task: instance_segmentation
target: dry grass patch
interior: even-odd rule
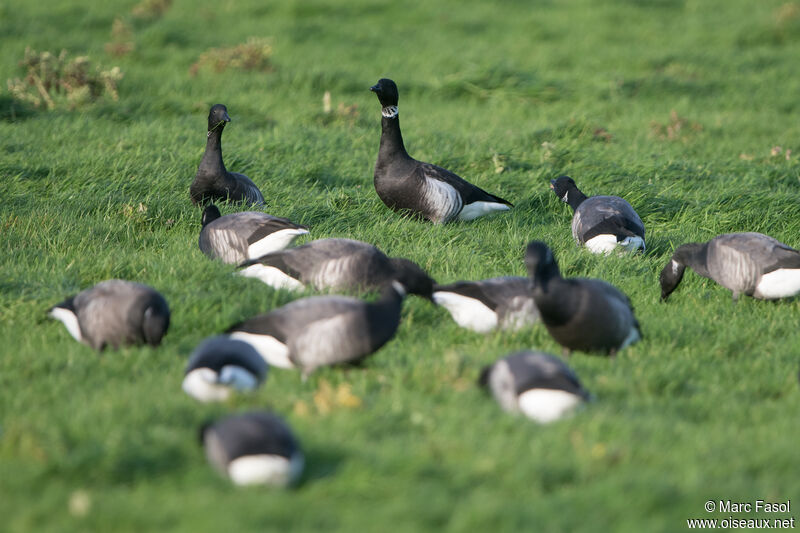
[[[202,53],[197,60],[190,68],[190,75],[197,75],[200,70],[209,69],[218,73],[230,69],[234,69],[252,71],[269,72],[273,70],[271,59],[273,50],[269,39],[252,37],[245,43],[230,47],[212,48]]]

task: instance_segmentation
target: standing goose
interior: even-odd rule
[[[49,311],[49,315],[63,322],[69,332],[75,339],[100,351],[110,346],[116,349],[123,345],[147,343],[152,346],[159,345],[169,326],[170,320],[170,312],[166,301],[163,296],[151,287],[134,282],[114,279],[101,282],[54,306]]]
[[[690,267],[698,274],[714,281],[732,291],[732,297],[735,302],[742,293],[755,298],[770,300],[793,296],[800,293],[800,252],[765,234],[750,232],[720,235],[704,243],[689,243],[678,247],[669,262],[660,273],[661,297],[665,301],[681,282],[686,266]]]
[[[562,279],[553,254],[544,242],[532,241],[527,247],[525,261],[533,283],[532,294],[544,324],[551,335],[568,353],[572,350],[587,351],[604,351],[613,356],[616,352],[641,339],[640,328],[629,299],[615,287],[601,280],[578,278]]]
[[[318,290],[329,289],[344,290],[375,289],[383,286],[395,279],[402,283],[410,293],[430,297],[433,281],[418,265],[404,258],[389,258],[373,245],[356,240],[332,238],[312,241],[301,246],[271,253],[242,264],[241,275],[256,278],[273,287],[297,290],[309,285]]]
[[[562,361],[553,355],[536,351],[522,351],[507,356],[484,368],[479,379],[479,384],[489,389],[497,401],[504,410],[513,413],[520,412],[531,419],[540,423],[547,423],[558,419],[570,413],[584,401],[589,400],[590,395],[582,386],[576,374]]]
[[[188,362],[182,387],[185,392],[196,399],[203,402],[227,400],[234,390],[244,391],[256,389],[265,379],[268,367],[264,360],[249,344],[222,335],[204,340],[194,351]]]
[[[396,280],[382,290],[381,297],[371,304],[359,299],[339,296],[319,296],[296,300],[271,312],[254,317],[230,328],[227,332],[231,337],[251,344],[270,365],[282,368],[302,368],[304,378],[321,366],[356,362],[375,352],[393,337],[399,325],[402,302],[406,292],[404,287]]]
[[[264,198],[257,186],[244,174],[227,171],[222,159],[221,140],[222,133],[226,123],[231,121],[225,106],[221,104],[216,104],[210,108],[208,119],[208,129],[206,149],[193,182],[190,188],[190,196],[194,204],[201,204],[211,201],[228,201],[256,206],[264,205]]]
[[[418,161],[409,156],[403,144],[398,115],[398,91],[395,83],[388,79],[381,79],[370,90],[375,92],[382,106],[382,131],[379,151],[374,174],[374,184],[378,195],[385,205],[396,211],[405,210],[436,223],[445,223],[455,220],[471,220],[495,211],[509,210],[512,204],[506,200],[488,193],[466,181],[452,172],[431,164]]]
[[[301,474],[304,466],[304,456],[296,439],[287,424],[280,418],[274,414],[262,412],[252,412],[230,416],[201,428],[200,437],[208,460],[215,469],[237,485],[269,485],[281,487],[289,486],[297,480]]]
[[[219,209],[213,204],[206,207],[202,216],[202,227],[199,238],[199,247],[204,254],[213,259],[217,258],[226,263],[237,264],[289,246],[298,236],[309,233],[305,226],[296,224],[287,219],[274,216],[259,212],[248,211],[221,216]]]
[[[627,251],[645,250],[645,228],[639,216],[628,202],[618,196],[598,196],[588,197],[579,190],[572,178],[564,175],[550,182],[550,187],[558,197],[573,209],[572,230],[573,237],[579,245],[584,245],[593,253],[608,253],[616,249]]]
[[[487,333],[498,328],[502,329],[515,330],[536,323],[539,319],[539,313],[530,291],[530,279],[523,277],[500,277],[477,281],[461,281],[446,285],[434,285],[432,299],[436,304],[445,307],[459,326],[481,333]]]

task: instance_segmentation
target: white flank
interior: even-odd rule
[[[188,373],[183,380],[182,389],[190,396],[202,402],[224,401],[231,395],[231,389],[217,383],[218,374],[210,368],[197,368]]]
[[[477,299],[467,297],[456,293],[443,291],[438,291],[433,293],[432,298],[434,302],[448,310],[454,320],[459,326],[481,333],[487,333],[495,329],[498,323],[498,319],[497,314]]]
[[[465,221],[469,221],[482,216],[489,214],[493,212],[510,210],[510,206],[501,203],[493,202],[488,202],[478,201],[465,205],[458,216],[459,220]]]
[[[301,290],[304,286],[300,281],[290,276],[277,268],[258,263],[249,266],[239,271],[239,275],[246,277],[255,278],[276,289]]]
[[[463,202],[460,195],[456,189],[450,185],[442,181],[430,178],[426,178],[425,183],[426,185],[423,190],[423,200],[430,209],[434,212],[436,217],[435,222],[443,223],[451,220],[461,209]]]
[[[270,454],[261,454],[257,455],[245,455],[232,460],[228,465],[228,475],[236,485],[252,485],[257,484],[287,487],[292,481],[292,468],[289,459],[283,456]]]
[[[755,290],[754,295],[756,298],[767,299],[775,299],[793,296],[800,293],[800,269],[778,269],[769,273],[762,275]]]
[[[520,394],[518,398],[519,410],[529,418],[540,423],[548,423],[556,420],[572,412],[581,403],[582,399],[578,396],[563,390],[547,389],[531,389]]]
[[[645,240],[638,236],[632,237],[627,237],[622,241],[618,243],[618,246],[628,252],[634,252],[640,250],[645,251]]]
[[[248,258],[255,259],[260,257],[268,253],[281,250],[286,248],[300,235],[308,234],[308,230],[296,228],[289,228],[274,232],[266,236],[252,244],[248,246]]]
[[[343,285],[347,285],[348,280],[352,278],[351,270],[358,267],[353,263],[359,259],[350,256],[333,259],[325,260],[314,272],[311,279],[312,283],[317,290],[329,288],[334,288]]]
[[[501,329],[513,331],[521,329],[532,325],[538,322],[539,318],[538,310],[532,298],[518,296],[513,299],[510,306],[512,309],[504,315],[500,324]]]
[[[280,368],[289,369],[296,368],[289,358],[289,350],[287,346],[270,335],[262,335],[237,331],[230,334],[230,338],[242,341],[251,345],[268,364]]]
[[[49,312],[50,316],[62,322],[69,332],[77,341],[82,342],[83,338],[81,334],[80,328],[77,317],[73,312],[65,308],[55,307]]]
[[[602,234],[594,237],[585,242],[586,248],[591,252],[597,254],[608,254],[617,248],[618,244],[616,236],[609,234]]]
[[[220,370],[218,380],[220,384],[228,386],[239,391],[248,391],[257,388],[259,383],[257,376],[246,369],[236,365],[225,365]]]

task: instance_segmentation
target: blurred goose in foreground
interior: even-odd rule
[[[313,241],[297,247],[270,253],[241,264],[240,275],[256,278],[273,287],[298,290],[310,285],[318,290],[328,289],[345,290],[375,289],[385,285],[392,280],[398,280],[413,294],[430,297],[433,281],[418,265],[404,258],[389,258],[373,245],[356,240],[331,238]]]
[[[226,400],[234,390],[243,391],[256,389],[265,379],[268,368],[266,363],[249,344],[222,335],[204,340],[193,352],[186,367],[182,388],[188,394],[198,400],[205,402]]]
[[[339,296],[321,296],[299,299],[268,313],[257,316],[231,327],[227,332],[231,337],[251,344],[270,365],[282,368],[301,368],[304,379],[317,368],[323,366],[357,362],[378,350],[394,336],[399,325],[402,302],[406,293],[405,287],[396,280],[382,289],[380,299],[370,303],[354,298]]]
[[[544,242],[533,241],[527,246],[525,260],[533,285],[532,294],[544,324],[551,335],[564,349],[565,354],[572,350],[587,351],[604,351],[610,355],[641,339],[640,328],[629,299],[615,287],[603,281],[595,279],[575,278],[566,279],[561,276],[554,255]]]
[[[378,156],[374,173],[374,183],[377,194],[386,206],[396,211],[407,211],[435,223],[444,223],[456,220],[470,220],[497,211],[509,210],[512,204],[506,200],[488,193],[451,172],[440,167],[415,160],[406,152],[400,130],[398,114],[398,90],[395,82],[389,79],[381,79],[370,90],[375,92],[382,106],[382,131]]]
[[[235,213],[221,216],[219,209],[214,205],[210,205],[203,211],[202,226],[199,238],[199,247],[204,254],[213,259],[217,258],[226,263],[236,264],[288,247],[297,237],[308,233],[308,229],[304,226],[296,224],[287,219],[252,211]]]
[[[170,320],[170,313],[167,302],[161,294],[149,286],[125,280],[108,280],[99,283],[52,307],[49,311],[50,316],[61,321],[75,339],[102,352],[108,345],[115,349],[128,344],[148,344],[152,346],[159,345],[169,326]]]
[[[287,487],[296,481],[302,473],[304,465],[304,456],[296,439],[287,424],[276,415],[264,412],[251,412],[226,417],[212,424],[202,427],[200,436],[208,460],[215,469],[237,485],[269,485],[281,487]]]
[[[530,279],[523,277],[500,277],[477,281],[461,281],[451,284],[434,286],[432,298],[434,302],[448,310],[455,321],[460,326],[481,333],[487,333],[496,329],[515,330],[539,322],[539,313],[530,291]]]
[[[225,124],[231,121],[225,105],[217,104],[210,108],[208,119],[208,129],[206,149],[193,182],[190,188],[190,196],[194,204],[201,204],[211,201],[229,201],[256,206],[264,205],[264,198],[257,186],[244,174],[227,171],[222,159],[221,138]]]
[[[628,202],[617,196],[598,196],[588,197],[579,190],[572,178],[564,175],[550,182],[550,187],[558,197],[573,209],[572,230],[573,237],[579,245],[583,245],[593,253],[608,253],[616,249],[627,251],[645,250],[645,228],[639,216]]]
[[[489,389],[503,409],[513,413],[520,412],[529,418],[540,423],[547,423],[558,419],[570,413],[584,401],[589,400],[589,393],[584,389],[575,373],[562,361],[553,355],[536,351],[522,351],[507,356],[484,368],[479,379],[479,384]]]
[[[800,293],[800,252],[764,234],[751,232],[722,234],[704,243],[689,243],[678,247],[660,275],[661,297],[665,301],[681,282],[686,266],[702,276],[713,280],[731,291],[734,302],[742,293],[755,298],[768,300],[794,296]]]

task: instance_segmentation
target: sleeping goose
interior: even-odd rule
[[[304,379],[320,366],[357,362],[378,350],[393,337],[399,325],[401,308],[406,289],[398,281],[393,281],[382,290],[379,300],[369,303],[359,299],[340,296],[319,296],[300,299],[265,314],[259,315],[231,327],[227,332],[231,337],[251,344],[270,365],[282,368],[301,368]]]
[[[273,287],[297,290],[309,285],[318,290],[328,289],[343,290],[376,289],[395,279],[400,281],[410,293],[430,297],[433,281],[418,265],[404,258],[389,258],[373,245],[359,241],[347,239],[330,238],[312,241],[297,247],[270,253],[242,264],[240,275],[256,278]]]
[[[512,204],[506,200],[488,193],[466,181],[452,172],[434,165],[418,161],[409,156],[403,144],[398,115],[398,91],[395,83],[388,79],[382,79],[369,90],[375,92],[382,106],[382,131],[378,156],[374,174],[374,184],[378,195],[385,205],[396,211],[406,211],[436,223],[444,223],[456,220],[471,220],[495,211],[509,210]]]
[[[206,207],[202,216],[202,227],[199,238],[199,247],[204,254],[213,259],[217,258],[226,263],[237,264],[289,246],[298,236],[309,233],[305,226],[296,224],[287,219],[252,211],[235,213],[221,216],[219,209],[213,204]]]
[[[200,436],[208,461],[222,475],[228,478],[236,485],[266,485],[286,487],[297,481],[303,471],[304,457],[299,445],[287,424],[279,417],[273,414],[264,412],[250,412],[229,416],[201,428]]]
[[[583,245],[593,253],[608,253],[616,249],[624,251],[645,250],[645,229],[639,216],[628,202],[618,196],[596,196],[588,197],[579,190],[573,180],[567,176],[562,176],[550,182],[550,187],[558,197],[573,209],[572,230],[573,237],[579,245]]]
[[[268,367],[264,360],[249,344],[222,335],[204,340],[193,352],[186,367],[182,388],[189,395],[202,402],[227,400],[234,390],[243,391],[256,389],[265,379]]]
[[[660,275],[661,296],[664,301],[679,285],[687,266],[702,276],[713,280],[731,291],[734,302],[743,293],[754,298],[770,300],[793,296],[800,293],[800,252],[765,234],[751,232],[720,235],[704,243],[689,243],[678,247]]]
[[[479,384],[489,389],[502,408],[506,411],[514,413],[520,412],[529,418],[540,423],[547,423],[558,419],[570,413],[584,401],[588,400],[590,396],[581,384],[576,374],[562,361],[553,355],[536,351],[522,351],[507,356],[484,368],[479,379]]]
[[[481,333],[487,333],[496,329],[515,330],[536,323],[540,317],[530,291],[530,279],[523,277],[499,277],[478,281],[461,281],[450,284],[434,286],[432,298],[435,303],[447,309],[457,324],[462,327]]]
[[[264,205],[264,198],[257,186],[244,174],[227,171],[222,159],[221,138],[225,124],[231,121],[225,105],[217,104],[210,108],[208,119],[208,129],[206,149],[193,182],[190,188],[190,196],[194,204],[201,204],[211,201],[228,201],[256,206]]]
[[[152,346],[159,345],[169,326],[170,320],[170,313],[167,302],[161,294],[149,286],[129,281],[113,279],[101,282],[54,306],[49,311],[49,315],[61,321],[75,339],[100,351],[110,346],[116,349],[123,345],[147,343]]]
[[[629,299],[612,285],[597,279],[572,278],[568,279],[561,277],[555,258],[545,243],[533,240],[527,247],[525,261],[533,284],[532,294],[542,320],[549,333],[564,348],[565,354],[572,350],[589,351],[604,351],[611,355],[640,339],[640,330]]]

